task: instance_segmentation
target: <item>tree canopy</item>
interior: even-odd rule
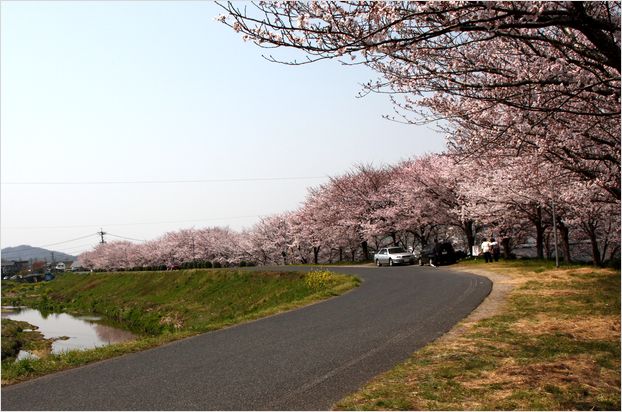
[[[416,123],[443,119],[450,153],[461,159],[475,156],[493,161],[501,156],[538,157],[539,161],[554,163],[573,173],[578,180],[595,182],[609,192],[613,199],[620,200],[620,2],[430,2],[260,2],[240,7],[238,3],[221,4],[226,13],[218,19],[243,34],[244,39],[266,48],[288,47],[301,50],[305,57],[297,61],[281,61],[288,64],[307,64],[318,60],[335,58],[346,64],[364,64],[375,70],[380,77],[365,84],[365,91],[388,93],[396,109],[393,119]],[[280,61],[269,55],[269,60]]]

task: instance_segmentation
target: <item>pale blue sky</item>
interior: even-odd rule
[[[295,67],[266,62],[260,55],[268,51],[242,41],[239,35],[213,19],[222,12],[216,4],[204,2],[1,2],[1,247],[29,244],[37,247],[96,233],[100,227],[113,234],[139,239],[150,239],[179,228],[213,226],[250,227],[260,216],[295,209],[304,199],[308,187],[322,183],[326,178],[301,180],[107,185],[24,185],[19,182],[75,182],[237,179],[272,177],[310,177],[342,174],[357,163],[389,164],[413,155],[444,150],[444,140],[430,128],[398,124],[381,118],[393,110],[386,96],[374,95],[358,100],[359,85],[375,76],[363,67],[344,67],[335,60]],[[49,247],[74,254],[84,251],[98,241],[92,237]]]

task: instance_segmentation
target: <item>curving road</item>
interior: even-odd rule
[[[360,287],[342,296],[314,305],[230,328],[208,333],[153,349],[66,371],[2,389],[1,410],[325,410],[344,396],[356,390],[370,378],[404,360],[413,352],[444,333],[478,306],[491,290],[492,284],[487,278],[429,267],[401,267],[379,268],[363,266],[330,269],[341,273],[355,274],[363,280]],[[290,267],[285,270],[310,270]]]

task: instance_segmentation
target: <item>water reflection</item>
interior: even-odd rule
[[[95,323],[100,318],[92,317],[75,317],[64,313],[43,315],[40,311],[27,308],[8,308],[2,307],[2,317],[18,321],[24,321],[36,326],[46,339],[67,337],[69,339],[56,340],[52,345],[52,353],[59,353],[64,351],[82,349],[89,349],[115,343],[125,342],[134,339],[135,335],[130,332],[104,325]]]

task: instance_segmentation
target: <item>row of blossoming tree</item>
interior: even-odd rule
[[[620,2],[517,2],[439,1],[435,2],[270,2],[222,4],[225,13],[217,19],[260,47],[296,49],[304,54],[304,60],[281,62],[294,65],[335,58],[345,65],[365,65],[376,72],[379,78],[364,85],[363,93],[376,92],[388,94],[396,109],[393,119],[414,123],[435,121],[447,134],[448,152],[381,168],[362,166],[312,190],[300,210],[266,218],[249,231],[237,233],[222,228],[176,232],[144,245],[102,245],[89,258],[101,259],[105,254],[124,256],[123,249],[136,248],[134,263],[145,264],[141,259],[177,262],[196,258],[233,262],[248,259],[263,263],[318,262],[361,258],[385,241],[417,248],[425,247],[434,238],[455,238],[467,252],[477,240],[477,233],[501,237],[506,253],[527,238],[534,238],[538,258],[548,255],[554,207],[563,258],[570,261],[577,245],[586,245],[596,265],[619,253],[620,197],[620,17]]]
[[[566,262],[588,255],[598,265],[617,256],[620,250],[620,222],[619,203],[611,200],[606,190],[597,185],[573,179],[561,168],[555,170],[534,160],[532,165],[506,159],[495,169],[484,169],[478,161],[458,162],[449,155],[432,154],[384,167],[358,166],[351,171],[309,190],[308,196],[298,210],[262,218],[252,229],[239,232],[225,228],[187,229],[167,233],[157,239],[140,244],[122,241],[103,244],[80,256],[82,266],[104,269],[119,269],[190,265],[206,261],[224,266],[239,265],[243,262],[264,264],[320,263],[363,260],[383,245],[397,245],[419,251],[431,245],[434,240],[448,240],[467,253],[483,238],[496,237],[502,244],[504,254],[509,257],[516,246],[533,238],[537,257],[550,257],[553,245],[553,211],[554,207],[560,254]]]

